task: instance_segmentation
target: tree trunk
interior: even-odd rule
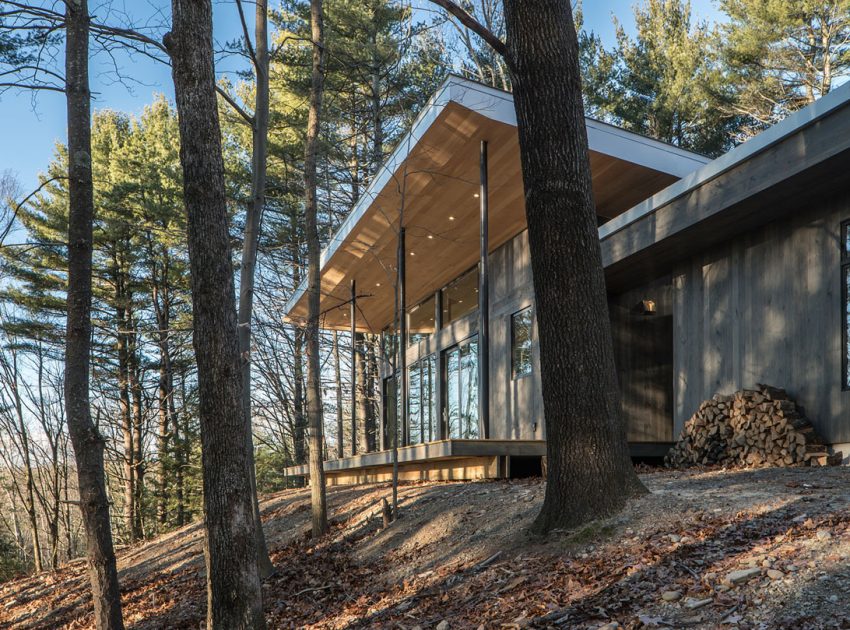
[[[591,184],[587,139],[581,92],[577,37],[573,24],[570,0],[504,0],[508,54],[516,110],[540,346],[541,379],[547,435],[548,479],[544,504],[534,526],[539,533],[571,526],[618,511],[629,497],[644,491],[630,460],[615,370],[605,284]]]
[[[103,462],[104,440],[92,421],[89,396],[89,376],[91,325],[93,224],[94,202],[91,160],[91,120],[88,69],[89,17],[87,0],[74,0],[65,3],[66,31],[65,70],[68,137],[68,175],[69,209],[67,317],[66,335],[64,391],[68,429],[76,459],[80,505],[86,536],[88,566],[95,614],[95,624],[98,630],[115,630],[123,628],[120,594],[111,532]]]
[[[312,532],[314,539],[327,532],[327,521],[325,479],[323,467],[323,422],[321,390],[321,371],[319,349],[320,286],[320,247],[317,223],[317,158],[321,111],[324,85],[323,0],[311,0],[312,68],[312,78],[305,149],[305,168],[304,172],[306,216],[305,222],[308,259],[308,312],[306,330],[307,356],[307,412],[310,431],[310,446],[309,451],[312,506]]]
[[[251,488],[255,519],[258,568],[262,580],[274,573],[274,568],[270,560],[262,525],[256,486],[252,425],[251,396],[251,332],[255,275],[259,237],[263,210],[265,202],[267,150],[269,119],[269,69],[267,0],[257,0],[255,8],[255,33],[254,54],[256,82],[255,87],[255,108],[252,133],[252,199],[247,209],[243,242],[242,263],[240,271],[239,322],[239,350],[242,361],[242,381],[243,385],[242,404],[246,419],[249,466],[251,474]]]
[[[135,542],[135,516],[134,512],[135,504],[135,451],[133,441],[133,426],[129,378],[129,363],[128,336],[126,332],[128,325],[122,287],[123,283],[119,274],[116,261],[115,266],[115,278],[117,290],[116,298],[119,305],[116,310],[116,317],[119,328],[117,335],[118,383],[119,395],[119,406],[123,447],[123,473],[124,477],[123,492],[123,518],[126,540],[131,543]]]
[[[370,423],[369,385],[367,343],[366,336],[362,333],[355,333],[355,343],[358,350],[356,354],[357,393],[357,416],[360,420],[358,434],[358,452],[370,452],[374,449],[369,439],[369,435],[373,428]]]
[[[293,395],[294,420],[293,435],[293,447],[295,464],[300,465],[306,462],[306,424],[304,398],[304,387],[302,350],[304,337],[302,329],[296,329],[294,333],[293,366],[293,378],[294,382]]]
[[[368,338],[368,379],[364,383],[363,398],[367,405],[365,418],[366,448],[368,452],[377,451],[379,442],[378,433],[379,428],[378,415],[381,407],[375,397],[376,384],[379,383],[379,377],[376,347],[379,337],[371,334]]]
[[[170,310],[170,300],[168,288],[168,266],[166,261],[162,268],[160,287],[156,282],[153,287],[152,298],[158,329],[159,369],[158,392],[157,471],[157,521],[162,532],[168,520],[168,479],[167,460],[171,439],[175,434],[171,433],[173,424],[170,412],[170,407],[173,396],[173,371],[169,346]]]
[[[255,539],[255,523],[248,457],[247,430],[242,403],[242,383],[234,284],[224,181],[224,172],[213,63],[211,0],[172,0],[173,27],[164,39],[171,58],[180,135],[184,196],[188,219],[188,238],[193,310],[193,343],[196,356],[202,455],[206,571],[207,579],[207,628],[243,629],[265,627]]]
[[[337,444],[337,457],[341,460],[344,456],[344,444],[343,437],[344,433],[343,410],[342,400],[343,394],[341,375],[341,371],[338,334],[335,329],[333,332],[332,351],[332,355],[334,360],[334,368],[336,403]]]
[[[142,500],[144,487],[145,465],[143,454],[143,411],[140,368],[137,343],[138,337],[135,321],[131,311],[128,311],[128,321],[131,342],[129,349],[129,364],[130,390],[132,395],[133,437],[132,443],[133,451],[134,492],[133,497],[133,539],[144,539],[142,516]]]

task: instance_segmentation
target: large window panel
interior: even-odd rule
[[[462,439],[476,439],[480,437],[479,426],[479,390],[478,347],[477,339],[462,346],[461,361],[462,415],[461,434]]]
[[[409,367],[408,373],[408,384],[409,390],[408,394],[409,426],[409,440],[410,444],[417,444],[423,442],[422,421],[422,394],[421,387],[422,383],[420,363],[418,362]]]
[[[527,307],[511,315],[511,348],[512,378],[517,379],[531,374],[532,368],[532,314],[531,307]]]
[[[480,439],[479,413],[478,350],[478,341],[475,337],[468,341],[445,352],[446,368],[446,412],[448,437],[455,439]]]
[[[433,354],[413,364],[409,369],[409,400],[410,443],[414,444],[432,441],[438,438],[438,433],[436,423],[437,416],[436,385],[436,358]]]
[[[470,313],[478,309],[478,271],[477,266],[441,290],[442,295],[441,326],[446,326]]]
[[[446,368],[446,403],[447,435],[451,438],[460,438],[460,412],[461,408],[460,385],[460,347],[455,347],[445,352]]]
[[[434,295],[408,310],[408,341],[409,345],[413,345],[426,338],[435,332],[436,328],[435,315],[435,296]]]

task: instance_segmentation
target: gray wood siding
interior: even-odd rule
[[[850,392],[842,391],[840,223],[850,217],[850,197],[842,195],[746,233],[678,265],[674,272],[674,389],[676,434],[702,401],[718,392],[726,393],[764,383],[784,388],[799,402],[824,438],[831,443],[850,442]]]
[[[496,439],[544,439],[543,415],[536,316],[533,318],[532,345],[533,366],[531,374],[516,380],[512,378],[511,351],[511,315],[528,306],[533,306],[533,291],[527,232],[524,231],[490,254],[491,285],[490,290],[490,402],[491,438]]]

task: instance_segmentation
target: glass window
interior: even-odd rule
[[[437,439],[436,418],[436,358],[433,354],[422,359],[410,367],[408,380],[409,390],[408,404],[410,425],[409,434],[411,444],[427,442]]]
[[[516,379],[530,374],[532,370],[532,316],[531,307],[527,307],[511,315],[511,342],[512,364],[512,377]]]
[[[477,266],[442,289],[442,302],[441,325],[446,326],[460,318],[478,309],[478,271]]]
[[[456,439],[476,439],[480,437],[479,419],[478,346],[477,337],[469,341],[446,351],[446,412],[448,437]]]
[[[435,320],[435,296],[433,295],[408,311],[408,339],[409,345],[413,345],[435,332],[436,327]]]
[[[408,396],[409,444],[417,444],[422,442],[422,424],[421,420],[422,408],[421,375],[420,363],[418,362],[410,366],[408,373]]]
[[[391,362],[397,350],[397,336],[394,327],[388,327],[384,329],[382,337],[382,351],[384,360]]]
[[[841,362],[843,372],[841,385],[843,389],[850,389],[850,221],[845,221],[841,226],[841,273],[842,317],[841,334],[844,350]]]

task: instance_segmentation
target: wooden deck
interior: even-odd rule
[[[399,479],[406,481],[417,480],[467,480],[507,478],[512,476],[512,459],[515,473],[522,466],[546,455],[546,440],[502,440],[484,439],[468,440],[450,439],[398,448]],[[389,481],[392,476],[392,451],[386,450],[323,462],[328,485],[343,485]],[[632,443],[630,449],[633,457],[653,457],[663,455],[669,448],[669,443]],[[284,475],[309,477],[309,465],[286,467]]]

